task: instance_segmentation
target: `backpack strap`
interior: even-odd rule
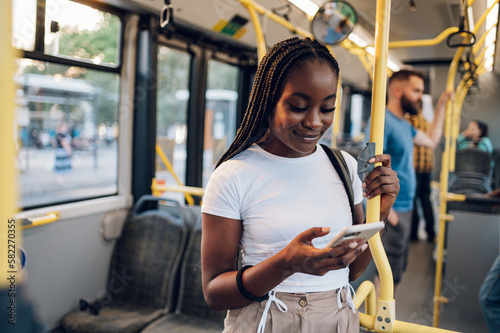
[[[349,201],[352,214],[353,223],[354,225],[354,194],[352,186],[352,182],[350,177],[350,173],[346,162],[340,150],[334,148],[330,148],[323,144],[320,144],[325,151],[339,176],[343,184],[347,194]]]

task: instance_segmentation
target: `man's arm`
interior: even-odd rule
[[[428,147],[435,148],[438,144],[442,136],[446,111],[447,102],[451,100],[453,92],[444,91],[441,95],[435,108],[434,117],[433,122],[426,133],[417,129],[417,134],[415,135],[414,140],[415,145]]]

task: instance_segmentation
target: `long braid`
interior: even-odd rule
[[[235,138],[228,149],[222,156],[218,162],[216,167],[240,153],[262,138],[269,127],[268,118],[272,113],[281,92],[283,88],[283,84],[287,76],[296,64],[308,60],[318,59],[328,63],[337,76],[339,75],[339,67],[337,62],[326,47],[315,40],[294,37],[280,42],[271,48],[265,55],[260,63],[256,73],[246,112]]]

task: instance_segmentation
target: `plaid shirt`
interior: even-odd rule
[[[434,152],[432,148],[421,146],[414,146],[414,161],[415,171],[418,173],[431,173],[434,167]],[[420,130],[425,133],[426,133],[430,125],[420,112],[418,115],[414,115],[408,116],[408,114],[405,116],[408,120],[416,129]]]

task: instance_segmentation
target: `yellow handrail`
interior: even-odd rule
[[[296,26],[285,19],[281,16],[276,14],[264,7],[258,4],[253,0],[238,0],[241,4],[247,8],[247,9],[252,8],[257,12],[262,15],[266,15],[267,17],[288,29],[303,37],[308,37],[312,39],[314,38],[313,34],[308,31]],[[262,29],[259,33],[263,36]],[[252,17],[252,23],[255,23]],[[260,21],[259,24],[260,27]],[[258,39],[259,41],[259,36]]]
[[[258,4],[253,0],[238,0],[249,12],[250,18],[254,26],[258,56],[259,62],[266,53],[266,48],[264,36],[259,18],[256,13],[258,13],[265,16],[303,37],[308,37],[314,40],[314,35],[308,31],[294,25],[280,16]],[[339,45],[353,54],[358,56],[363,65],[372,77],[372,67],[367,59],[367,58],[372,56],[366,51],[366,47],[360,47],[352,42],[348,39],[344,39]],[[308,15],[308,19],[310,20],[313,18]]]
[[[448,192],[448,180],[452,157],[453,148],[454,146],[452,142],[453,134],[453,122],[455,112],[459,112],[460,106],[467,92],[468,87],[464,87],[459,98],[460,104],[455,105],[450,101],[447,103],[445,129],[445,148],[442,154],[442,167],[440,175],[440,196],[439,219],[439,224],[437,248],[437,254],[435,274],[434,309],[433,310],[433,326],[438,328],[439,320],[440,304],[447,301],[445,297],[441,296],[443,256],[446,222],[450,220],[447,210],[447,202],[456,199],[461,200],[465,198],[454,196]],[[446,89],[451,91],[454,87],[454,83],[460,59],[464,51],[464,47],[459,47],[452,61],[448,74]],[[487,16],[499,0],[495,0],[491,5],[482,15],[475,25],[474,34],[477,34],[478,30],[485,22]]]
[[[2,160],[0,164],[0,180],[2,195],[0,203],[0,288],[5,288],[11,283],[7,279],[12,270],[8,261],[9,246],[14,246],[15,249],[21,246],[21,232],[12,216],[15,216],[17,193],[17,176],[15,168],[14,113],[15,87],[13,79],[14,69],[14,50],[11,44],[11,31],[12,27],[11,8],[11,1],[4,1],[0,16],[0,53],[0,99],[2,102],[2,110],[0,114],[0,156],[2,156]]]
[[[483,13],[478,21],[476,22],[474,31],[472,32],[475,34],[477,34],[479,30],[480,27],[485,23],[487,16],[499,1],[500,0],[495,0],[488,9],[484,12]]]
[[[486,47],[480,52],[481,53],[475,54],[475,58],[474,63],[475,64],[477,68],[476,69],[481,66],[481,62],[485,61],[486,60],[485,56],[486,50],[487,52],[487,47]]]
[[[461,107],[467,94],[470,87],[473,83],[473,80],[467,76],[467,77],[462,80],[458,86],[455,96],[455,99],[453,105],[453,110],[452,127],[451,134],[450,157],[450,164],[449,171],[454,173],[456,159],[452,157],[456,156],[456,140],[458,139],[460,123]]]
[[[373,76],[371,124],[370,137],[370,141],[376,143],[375,154],[383,154],[385,111],[385,100],[386,92],[388,52],[390,17],[390,0],[378,0],[376,11],[375,52],[375,56]],[[380,234],[377,234],[369,240],[369,244],[372,255],[380,277],[380,295],[377,301],[375,315],[376,318],[381,318],[381,320],[374,321],[374,327],[376,331],[392,332],[395,319],[395,307],[393,275],[381,241]],[[380,220],[380,196],[377,196],[367,201],[367,214],[366,219],[367,223],[372,223]]]
[[[394,41],[389,43],[389,48],[417,47],[431,46],[436,45],[440,43],[450,35],[459,31],[458,27],[451,27],[446,29],[433,39],[414,40],[404,41]],[[479,26],[483,24],[487,14],[492,8],[496,2],[483,14],[483,15],[477,23],[475,27],[474,32],[476,34]],[[470,7],[474,2],[474,0],[469,0],[467,6]]]
[[[371,281],[367,280],[362,282],[356,291],[356,297],[354,303],[355,309],[359,309],[363,302],[365,302],[365,310],[366,314],[371,315],[375,315],[376,297],[376,293],[374,285]]]
[[[395,320],[393,323],[392,328],[394,332],[403,333],[451,333],[455,331],[446,330],[432,327],[424,326],[416,324]],[[377,332],[393,332],[388,330],[387,325],[384,330],[379,330],[375,329],[375,323],[378,322],[378,317],[365,314],[360,312],[359,314],[360,324],[361,326],[371,330],[375,330]]]
[[[447,201],[465,201],[466,199],[466,195],[462,194],[449,193],[449,192],[445,194],[444,199]]]
[[[393,48],[414,47],[420,47],[431,46],[439,44],[451,34],[459,31],[458,27],[451,27],[446,29],[442,32],[436,37],[432,39],[415,40],[401,41],[395,41],[389,42],[389,48]]]
[[[159,184],[154,181],[153,184],[152,188],[156,191],[165,192],[165,191],[178,192],[185,193],[186,195],[190,195],[203,196],[205,192],[205,189],[203,188],[187,186],[175,186],[169,185]]]
[[[183,186],[182,182],[180,180],[176,174],[174,170],[172,165],[163,151],[159,144],[157,142],[156,147],[156,151],[167,168],[177,183],[178,185]],[[194,205],[194,200],[192,196],[188,193],[186,193],[185,196],[186,200],[190,206]],[[155,194],[155,190],[152,186],[152,192],[154,196]],[[153,184],[156,184],[156,180],[153,180]]]
[[[48,224],[52,223],[56,221],[60,218],[60,213],[56,211],[54,212],[50,212],[43,216],[31,218],[21,218],[21,225],[20,229],[26,229]]]
[[[445,134],[445,149],[442,154],[442,167],[440,177],[440,203],[438,236],[436,265],[435,276],[434,304],[433,321],[433,326],[438,328],[439,318],[439,305],[443,302],[444,298],[441,295],[442,273],[445,225],[447,221],[442,217],[446,216],[446,200],[445,196],[448,188],[448,179],[450,162],[451,131],[452,119],[452,102],[448,100],[446,109]],[[454,80],[460,58],[464,50],[464,47],[459,47],[451,63],[448,75],[446,90],[450,91],[454,89]]]
[[[260,62],[264,56],[266,52],[266,46],[263,32],[261,26],[260,21],[257,15],[256,8],[257,6],[253,0],[239,0],[242,5],[248,10],[256,35],[257,45],[258,61]]]
[[[473,53],[476,54],[477,54],[480,48],[483,44],[487,36],[493,28],[496,28],[496,25],[492,25],[476,42],[473,47]]]

